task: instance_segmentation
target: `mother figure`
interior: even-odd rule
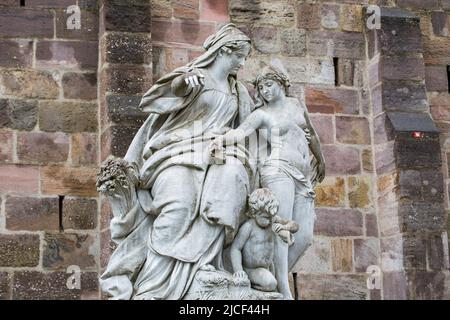
[[[137,133],[124,159],[136,172],[136,199],[123,214],[116,215],[111,222],[111,236],[118,246],[111,257],[107,268],[100,280],[102,291],[114,299],[181,299],[187,292],[197,270],[222,269],[222,253],[224,244],[233,238],[239,223],[239,217],[245,209],[247,195],[251,190],[253,171],[248,161],[249,153],[241,144],[227,147],[225,164],[215,164],[210,161],[209,146],[212,139],[222,134],[229,128],[236,128],[252,111],[253,103],[245,87],[236,80],[236,74],[242,66],[251,49],[250,39],[232,24],[227,24],[204,42],[206,52],[185,66],[179,68],[159,79],[143,97],[139,108],[151,114]]]

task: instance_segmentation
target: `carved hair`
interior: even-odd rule
[[[230,42],[222,46],[219,50],[227,53],[230,54],[237,51],[243,50],[248,47],[249,47],[251,51],[251,44],[249,41],[239,40],[241,41],[236,41]]]
[[[289,96],[290,79],[289,78],[286,71],[284,71],[282,66],[277,67],[273,65],[270,65],[265,67],[262,71],[256,78],[253,82],[253,84],[256,90],[255,95],[256,105],[257,109],[267,103],[259,92],[259,83],[264,80],[272,80],[279,84],[280,86],[284,88],[286,96]]]
[[[265,188],[260,188],[251,193],[248,200],[250,209],[248,213],[248,217],[254,218],[259,212],[264,211],[268,213],[272,216],[275,216],[278,210],[279,205],[279,201],[275,196],[269,189]]]

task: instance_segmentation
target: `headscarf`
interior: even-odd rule
[[[161,114],[176,111],[185,107],[199,92],[202,88],[198,87],[188,97],[175,97],[171,91],[171,84],[174,79],[180,75],[192,71],[197,68],[202,68],[207,66],[214,61],[220,48],[224,46],[232,46],[241,41],[251,42],[250,38],[243,33],[232,23],[228,23],[221,27],[217,32],[206,39],[203,45],[206,52],[195,59],[191,62],[184,66],[176,69],[172,72],[160,78],[148,92],[144,94],[139,107],[142,111],[147,112]]]

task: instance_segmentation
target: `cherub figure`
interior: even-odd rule
[[[275,236],[277,235],[285,242],[289,244],[293,243],[293,238],[292,233],[298,232],[298,224],[292,221],[284,220],[276,215],[279,205],[278,201],[272,192],[269,189],[263,188],[254,191],[249,198],[249,207],[248,216],[251,218],[245,222],[240,228],[231,247],[231,261],[234,273],[233,276],[235,284],[248,285],[249,282],[254,289],[262,291],[271,292],[276,291],[277,287],[277,281],[273,274],[274,270],[273,262],[275,245]]]

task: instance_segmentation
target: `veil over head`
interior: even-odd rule
[[[232,23],[228,23],[223,26],[214,34],[208,37],[204,42],[203,47],[207,51],[186,65],[178,68],[159,79],[143,97],[139,106],[142,111],[159,114],[172,111],[176,111],[183,108],[190,100],[186,101],[186,99],[174,96],[171,91],[171,83],[175,78],[184,73],[190,72],[197,68],[202,68],[207,66],[213,62],[217,55],[218,50],[225,45],[243,41],[251,43],[251,39],[241,31]],[[199,92],[194,91],[193,95]]]

